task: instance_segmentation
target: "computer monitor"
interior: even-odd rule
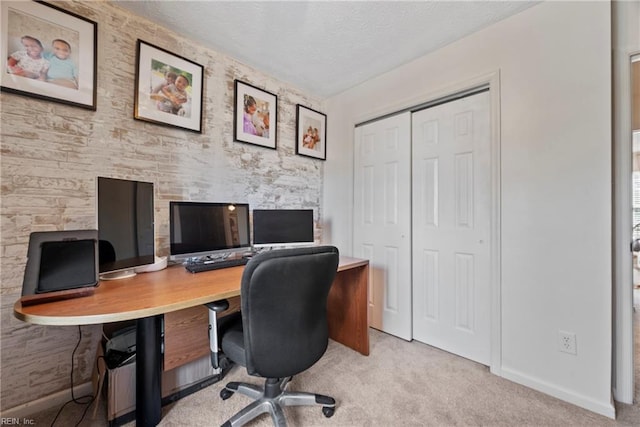
[[[253,212],[253,246],[258,248],[263,247],[273,247],[306,246],[313,245],[314,241],[313,209],[273,209],[265,210],[256,208]]]
[[[155,258],[154,247],[154,196],[153,183],[102,177],[97,177],[97,209],[99,268],[101,280],[117,279],[136,275],[133,268],[154,263]]]
[[[170,206],[170,260],[174,261],[208,257],[213,258],[230,254],[236,252],[247,251],[251,249],[249,220],[249,205],[240,203],[194,202],[180,201],[171,201]]]

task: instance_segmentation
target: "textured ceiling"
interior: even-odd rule
[[[444,46],[538,3],[526,1],[269,1],[116,1],[120,6],[173,30],[211,49],[228,54],[244,63],[320,97],[331,96]]]

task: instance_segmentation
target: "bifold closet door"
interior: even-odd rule
[[[357,127],[355,131],[354,170],[354,256],[370,259],[369,310],[370,326],[407,340],[412,338],[411,321],[411,191],[410,161],[411,145],[410,136],[411,114],[408,112]]]
[[[413,338],[486,365],[490,365],[490,263],[491,179],[489,91],[416,112],[412,116],[413,220]]]

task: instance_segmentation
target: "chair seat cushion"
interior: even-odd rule
[[[225,333],[222,339],[221,346],[224,353],[227,357],[237,364],[246,367],[246,360],[244,344],[244,338],[242,330],[234,328]]]

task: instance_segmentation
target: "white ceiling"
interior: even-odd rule
[[[289,1],[116,1],[120,6],[215,50],[229,55],[280,80],[290,83],[316,96],[329,97],[444,46],[538,3],[529,1]]]

